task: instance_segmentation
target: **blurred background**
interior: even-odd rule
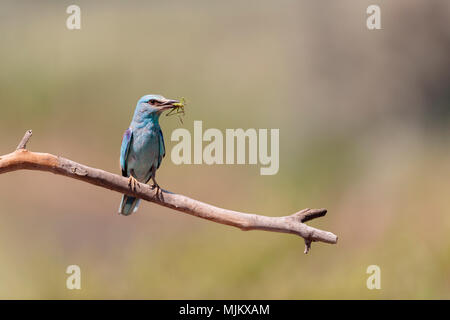
[[[119,174],[119,153],[122,134],[129,125],[138,97],[151,92],[174,98],[184,96],[188,102],[183,125],[174,117],[160,118],[168,153],[158,173],[158,181],[164,188],[225,208],[274,216],[288,215],[307,207],[329,209],[327,216],[309,224],[339,235],[338,245],[313,244],[311,254],[303,255],[303,239],[290,235],[255,231],[247,232],[195,218],[149,203],[143,203],[138,213],[129,217],[117,216],[121,194],[44,172],[21,171],[0,175],[0,298],[50,299],[83,298],[142,299],[251,298],[260,299],[365,298],[450,298],[450,2],[446,0],[348,1],[203,1],[1,1],[0,6],[0,154],[11,153],[27,129],[34,129],[29,150],[48,152]],[[276,176],[261,176],[255,165],[174,165],[170,160],[171,132],[179,126],[192,130],[194,120],[203,120],[203,128],[280,128],[280,170]],[[81,266],[82,290],[66,290],[66,267],[72,264]],[[366,27],[366,9],[371,3],[381,6],[381,30],[369,31]],[[81,30],[66,29],[67,7],[73,3],[81,7]],[[381,290],[367,290],[367,266],[375,264],[381,267]]]

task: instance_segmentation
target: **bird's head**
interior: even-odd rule
[[[136,111],[144,114],[145,115],[155,115],[159,116],[164,110],[175,108],[177,103],[180,101],[176,100],[168,99],[160,95],[149,94],[151,95],[146,95],[140,98],[137,103]]]

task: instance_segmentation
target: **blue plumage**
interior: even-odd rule
[[[163,135],[159,123],[159,118],[162,112],[175,107],[174,104],[179,101],[167,99],[160,95],[147,95],[140,98],[137,103],[134,115],[129,128],[124,133],[121,147],[120,158],[120,163],[123,176],[130,177],[130,187],[134,188],[135,180],[145,183],[152,179],[155,187],[160,188],[155,180],[156,170],[160,167],[162,160],[165,155],[165,148]],[[140,201],[141,200],[124,194],[119,209],[119,214],[128,215],[137,210]]]

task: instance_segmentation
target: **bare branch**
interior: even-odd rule
[[[0,174],[18,170],[34,170],[45,171],[76,179],[121,193],[126,194],[204,219],[246,230],[260,230],[295,234],[305,239],[305,254],[309,251],[313,240],[333,244],[337,244],[337,238],[335,234],[308,226],[304,222],[326,215],[327,209],[305,209],[289,216],[273,217],[245,213],[224,209],[207,204],[182,195],[163,190],[159,193],[146,184],[138,183],[133,191],[129,186],[127,178],[100,169],[92,168],[65,158],[46,153],[31,152],[24,149],[32,133],[29,129],[20,143],[16,151],[0,157]]]
[[[28,141],[31,138],[32,134],[32,130],[27,130],[25,133],[24,137],[22,139],[16,149],[17,150],[21,149],[25,149]]]
[[[302,223],[312,220],[319,217],[325,216],[327,212],[327,210],[323,208],[324,209],[312,209],[306,208],[308,209],[304,209],[293,215],[298,217]]]
[[[307,239],[303,240],[305,241],[305,247],[304,254],[307,254],[310,250],[311,249],[311,245],[312,241]]]

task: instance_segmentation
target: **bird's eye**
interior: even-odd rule
[[[154,104],[158,101],[154,99],[150,99],[148,102],[151,104]]]

